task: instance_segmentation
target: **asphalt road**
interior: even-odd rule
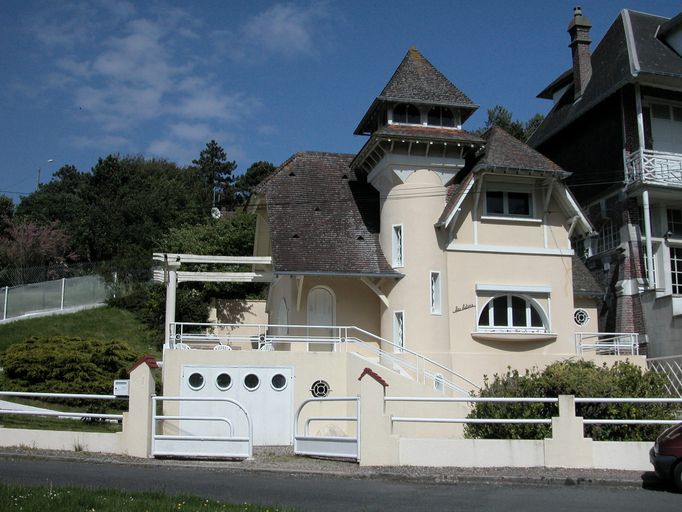
[[[682,495],[672,493],[660,488],[654,490],[583,485],[497,485],[494,481],[487,485],[455,484],[424,484],[376,478],[359,479],[238,470],[206,467],[189,467],[70,461],[18,457],[14,458],[0,458],[0,481],[9,483],[66,485],[71,486],[113,488],[129,490],[156,490],[171,494],[188,494],[229,502],[287,506],[308,511],[447,511],[540,511],[544,512],[614,510],[618,512],[652,510],[658,512],[682,510]]]

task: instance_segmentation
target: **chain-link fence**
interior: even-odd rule
[[[88,275],[84,276],[64,278],[18,286],[6,286],[0,289],[0,297],[2,308],[1,320],[19,317],[29,314],[51,311],[56,311],[94,305],[104,303],[108,296],[108,288],[103,278],[99,275]]]

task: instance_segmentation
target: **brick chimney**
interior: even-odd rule
[[[571,41],[570,46],[572,50],[574,98],[576,100],[581,97],[591,77],[592,72],[589,48],[591,41],[589,33],[592,25],[588,18],[583,16],[581,7],[578,6],[574,8],[573,17],[568,27],[568,31],[571,37]]]

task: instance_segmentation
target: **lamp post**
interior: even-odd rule
[[[38,168],[37,177],[37,187],[38,189],[41,182],[41,167]],[[49,159],[45,162],[48,164],[53,163],[54,161],[53,159]]]

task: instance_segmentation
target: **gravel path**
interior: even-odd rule
[[[543,485],[595,485],[623,487],[661,486],[652,472],[613,470],[530,467],[526,468],[479,468],[394,466],[388,467],[365,467],[352,462],[295,456],[291,446],[281,447],[254,447],[254,458],[243,461],[224,461],[164,459],[143,459],[119,455],[82,452],[37,450],[25,448],[0,448],[0,457],[11,458],[15,457],[44,458],[119,464],[214,468],[218,470],[229,470],[263,472],[282,472],[304,476],[322,474],[347,478],[377,478],[437,484],[476,483]]]

